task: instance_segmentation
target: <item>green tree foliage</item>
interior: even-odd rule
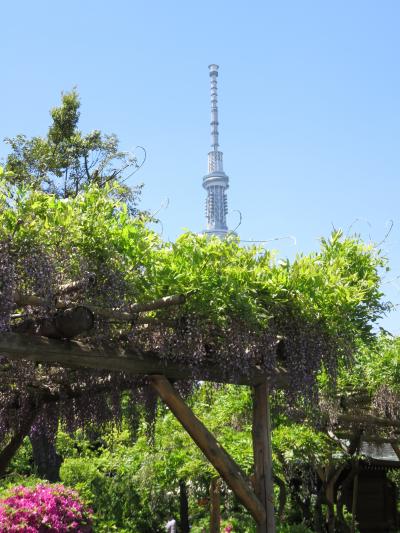
[[[46,136],[42,137],[37,136],[29,139],[24,135],[19,135],[14,138],[7,138],[6,143],[11,147],[11,153],[7,156],[6,169],[12,172],[11,182],[18,184],[28,184],[37,189],[42,189],[63,198],[74,196],[86,185],[93,183],[101,187],[111,181],[124,181],[140,167],[135,156],[126,152],[120,151],[118,138],[113,134],[109,136],[96,129],[86,135],[79,130],[78,125],[80,114],[80,100],[76,89],[62,94],[61,105],[50,110],[52,121]],[[123,191],[126,198],[133,200],[134,196],[128,187],[124,187]]]
[[[351,365],[340,362],[336,391],[326,390],[324,381],[321,389],[322,395],[328,399],[327,418],[336,419],[342,417],[344,426],[343,430],[350,434],[357,435],[362,435],[362,439],[367,442],[370,437],[374,443],[378,439],[392,438],[397,434],[400,408],[400,338],[391,336],[386,333],[380,333],[374,343],[367,345],[360,343]]]
[[[164,246],[159,260],[154,266],[154,276],[163,282],[166,287],[174,285],[183,289],[197,290],[192,300],[200,305],[196,311],[201,313],[202,309],[213,307],[215,311],[210,317],[214,320],[224,319],[231,311],[237,316],[245,316],[247,321],[263,325],[273,316],[286,313],[319,323],[342,337],[349,333],[365,337],[370,333],[373,323],[388,308],[381,302],[382,294],[380,287],[380,268],[384,266],[385,262],[373,245],[367,245],[355,237],[344,239],[341,231],[334,231],[329,239],[321,239],[321,251],[305,256],[300,254],[294,261],[275,262],[272,253],[256,247],[243,248],[236,238],[221,241],[191,234],[184,234],[174,243]]]
[[[87,263],[87,267],[95,271],[107,263],[114,271],[125,272],[129,299],[132,295],[128,288],[133,288],[136,295],[140,291],[142,275],[135,266],[146,265],[151,259],[153,251],[159,240],[156,234],[146,227],[146,218],[132,216],[126,203],[114,198],[121,194],[121,187],[118,183],[106,184],[103,188],[93,186],[84,192],[68,199],[61,199],[56,196],[38,191],[19,189],[3,182],[0,188],[0,217],[2,225],[0,238],[6,239],[13,235],[16,254],[24,255],[24,246],[41,248],[42,252],[53,258],[54,272],[66,280],[75,280],[81,271],[82,261]]]
[[[64,433],[60,433],[58,439],[58,449],[65,459],[61,469],[61,475],[63,482],[77,489],[93,507],[101,523],[115,525],[118,529],[139,532],[162,531],[170,513],[179,519],[179,481],[185,481],[189,493],[190,519],[194,531],[201,531],[201,524],[207,524],[209,511],[208,500],[210,479],[218,475],[177,421],[169,411],[161,408],[155,422],[153,442],[149,443],[148,428],[145,422],[141,424],[136,442],[132,443],[127,430],[103,436],[104,445],[102,449],[93,451],[78,431],[78,440],[73,440]],[[226,449],[231,453],[249,475],[251,471],[252,456],[249,408],[251,398],[249,388],[228,386],[219,389],[203,384],[189,401],[196,413],[212,430]],[[246,527],[252,521],[246,512],[234,499],[231,492],[224,486],[223,519],[241,525],[240,531],[253,531],[252,526]]]
[[[58,285],[80,279],[83,271],[96,274],[96,286],[80,293],[79,302],[122,309],[134,302],[148,301],[170,294],[188,294],[186,304],[173,309],[154,311],[152,318],[157,318],[157,329],[136,327],[134,341],[144,346],[152,343],[168,357],[173,347],[175,357],[186,357],[190,352],[194,365],[212,353],[232,368],[243,369],[256,363],[270,370],[276,363],[276,344],[279,337],[285,341],[286,351],[284,361],[292,387],[305,393],[310,390],[323,363],[329,369],[334,368],[339,358],[354,351],[357,339],[370,339],[372,325],[385,310],[380,289],[380,268],[385,264],[378,251],[356,238],[344,238],[338,231],[322,243],[320,250],[307,256],[300,255],[292,262],[276,262],[271,252],[255,247],[242,247],[236,238],[221,240],[187,233],[173,243],[166,243],[147,227],[145,218],[132,215],[126,203],[119,198],[120,185],[112,182],[102,187],[93,184],[76,196],[65,199],[36,190],[20,189],[4,182],[0,187],[0,240],[9,242],[6,247],[14,262],[12,283],[4,281],[4,290],[35,293],[51,299]],[[123,324],[117,329],[111,323],[105,334],[114,338],[131,330],[130,324]],[[34,277],[26,265],[34,256],[46,264]],[[171,320],[175,320],[176,327],[171,329]]]
[[[391,336],[385,333],[381,333],[372,345],[368,345],[360,344],[359,348],[350,370],[344,366],[339,375],[339,386],[342,391],[349,389],[355,391],[363,391],[372,395],[376,394],[382,387],[384,387],[396,394],[400,395],[400,338]]]
[[[129,523],[132,531],[161,530],[170,512],[179,518],[179,482],[183,480],[188,488],[190,522],[196,532],[209,525],[209,489],[211,478],[219,476],[171,413],[165,409],[160,409],[155,422],[153,443],[149,443],[146,424],[142,421],[136,441],[132,444],[127,431],[115,432],[111,436],[103,435],[104,447],[94,452],[79,433],[76,441],[62,433],[58,436],[58,449],[65,459],[61,471],[63,482],[77,489],[94,508],[101,523],[112,524],[119,528]],[[273,419],[273,470],[286,486],[286,504],[280,515],[282,531],[307,531],[306,527],[298,524],[304,519],[298,506],[301,499],[311,499],[315,491],[315,472],[333,464],[339,464],[346,460],[339,447],[325,434],[305,424],[295,424],[279,415]],[[252,476],[253,456],[251,436],[251,390],[247,387],[229,386],[217,387],[203,383],[188,400],[196,414],[216,436],[221,444],[234,458],[248,476]],[[223,523],[235,525],[234,531],[253,532],[252,520],[227,487],[221,484],[221,510]],[[279,491],[277,485],[276,508],[279,507]]]

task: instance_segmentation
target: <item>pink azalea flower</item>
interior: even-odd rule
[[[14,487],[9,496],[0,500],[0,533],[11,533],[24,531],[26,533],[92,533],[91,519],[93,514],[91,509],[85,508],[76,492],[61,485],[40,484],[33,488],[29,488],[21,486]]]

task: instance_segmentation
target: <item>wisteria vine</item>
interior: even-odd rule
[[[12,202],[4,201],[0,207],[0,333],[15,331],[27,335],[44,334],[43,321],[55,322],[63,314],[60,304],[69,309],[86,306],[94,321],[75,338],[92,345],[104,343],[155,352],[163,359],[183,363],[192,370],[192,382],[177,384],[185,394],[198,379],[207,377],[198,373],[198,368],[215,363],[221,367],[221,382],[225,373],[249,372],[255,367],[269,375],[278,365],[286,369],[291,396],[313,396],[317,377],[322,366],[334,377],[338,359],[350,355],[356,338],[369,339],[372,324],[386,309],[379,287],[379,270],[385,262],[374,249],[355,238],[345,240],[338,231],[322,243],[321,251],[309,256],[300,256],[292,263],[276,263],[269,251],[242,247],[236,238],[221,241],[191,234],[182,235],[175,243],[164,243],[148,228],[143,218],[133,217],[124,203],[114,199],[111,186],[104,189],[93,187],[70,200],[60,200],[47,194],[35,192],[18,193]],[[141,402],[154,411],[145,380],[118,372],[66,369],[59,366],[10,361],[3,355],[0,366],[0,441],[7,442],[20,431],[24,416],[16,415],[38,409],[37,425],[43,428],[48,413],[62,421],[68,429],[121,420],[121,395],[128,391],[131,403]],[[188,294],[184,305],[157,309],[123,320],[91,310],[101,308],[126,314],[133,303],[149,301],[172,294]],[[49,428],[56,426],[49,417]],[[34,421],[30,431],[36,431]]]

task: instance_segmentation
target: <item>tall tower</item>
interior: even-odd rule
[[[206,216],[207,224],[205,233],[218,236],[223,239],[229,231],[226,222],[226,216],[228,211],[227,204],[227,196],[226,191],[229,186],[229,179],[223,169],[223,153],[219,151],[218,114],[217,84],[218,70],[218,65],[212,64],[209,68],[211,87],[211,150],[208,154],[208,173],[203,179],[203,187],[207,190],[206,209]]]

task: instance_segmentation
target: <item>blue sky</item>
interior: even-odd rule
[[[2,24],[0,44],[2,65],[0,139],[19,134],[44,135],[49,124],[49,108],[58,104],[61,91],[77,86],[82,100],[81,128],[86,132],[96,128],[119,136],[123,150],[140,145],[147,149],[147,163],[134,178],[145,183],[142,207],[159,213],[164,239],[175,239],[183,229],[203,230],[205,193],[200,184],[206,171],[209,145],[209,63],[219,63],[220,140],[231,185],[229,191],[230,227],[237,226],[239,209],[243,217],[238,232],[243,239],[269,241],[266,246],[279,249],[284,257],[316,249],[319,237],[328,234],[334,226],[362,234],[365,239],[382,242],[393,220],[393,229],[381,247],[390,259],[392,269],[385,281],[385,292],[396,305],[400,299],[400,220],[399,204],[400,80],[400,2],[363,0],[324,2],[315,0],[247,1],[122,1],[24,1],[2,4]],[[396,311],[381,324],[400,335],[400,311]],[[0,158],[6,156],[6,145],[0,144]]]

